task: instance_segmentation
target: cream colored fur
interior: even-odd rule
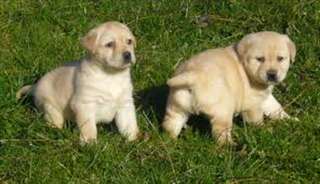
[[[139,133],[139,129],[136,121],[136,117],[132,94],[133,88],[130,75],[130,67],[135,61],[134,47],[135,43],[135,38],[127,26],[118,22],[107,22],[91,30],[82,40],[82,44],[89,52],[89,56],[78,62],[69,63],[51,71],[42,77],[37,83],[32,86],[24,86],[17,94],[17,99],[30,91],[34,97],[36,106],[44,112],[45,118],[51,126],[62,128],[65,121],[70,120],[76,121],[80,131],[80,139],[82,143],[94,142],[97,138],[97,129],[96,124],[100,122],[110,122],[114,119],[120,133],[125,136],[131,141],[136,139]]]
[[[285,35],[273,32],[259,32],[247,35],[238,43],[225,48],[211,49],[196,55],[178,67],[173,77],[167,82],[170,88],[170,90],[165,117],[162,126],[173,138],[177,138],[182,128],[186,123],[190,115],[202,113],[208,117],[212,125],[212,133],[216,136],[218,143],[223,144],[232,142],[231,132],[232,128],[232,120],[235,113],[241,113],[244,120],[249,123],[256,124],[262,124],[264,114],[273,119],[289,118],[288,114],[284,111],[282,107],[272,94],[272,90],[274,85],[282,81],[285,77],[289,68],[290,60],[293,62],[295,57],[296,51],[294,43]]]

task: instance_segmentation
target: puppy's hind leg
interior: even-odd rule
[[[176,107],[173,106],[175,105],[168,105],[166,113],[162,127],[169,133],[170,137],[176,139],[180,133],[182,129],[186,123],[189,117],[189,114],[180,110]]]
[[[218,144],[220,145],[229,144],[233,145],[234,143],[231,135],[233,123],[232,121],[233,115],[229,109],[227,105],[215,104],[213,104],[206,107],[204,113],[205,114],[209,117],[210,123],[212,127],[212,134],[216,139]],[[214,108],[216,107],[221,107],[219,108]],[[220,108],[223,107],[225,108]]]
[[[162,127],[169,133],[170,137],[176,139],[180,133],[183,127],[185,126],[188,119],[190,115],[191,103],[191,97],[190,93],[186,90],[180,90],[178,91],[170,91],[170,92],[167,105],[166,113],[164,118],[164,122],[162,123]]]
[[[210,117],[210,122],[212,126],[212,133],[214,137],[215,135],[218,144],[220,145],[229,144],[234,144],[231,134],[232,128],[232,116],[230,117]]]
[[[63,127],[64,122],[64,118],[62,112],[61,112],[51,104],[47,103],[43,105],[44,116],[46,120],[48,123],[48,125],[54,128],[62,129]]]

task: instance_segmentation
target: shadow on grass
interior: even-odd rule
[[[136,98],[136,100],[137,106],[142,108],[143,110],[147,115],[149,119],[154,119],[154,115],[156,119],[155,126],[161,129],[161,124],[163,120],[165,114],[166,106],[169,90],[168,86],[166,85],[159,85],[161,86],[157,86],[146,89],[138,92]],[[205,135],[211,135],[211,126],[208,120],[205,116],[202,115],[198,116],[192,115],[189,119],[187,123],[187,125],[191,127],[193,132],[200,132],[200,134]]]
[[[27,107],[27,108],[32,110],[35,113],[39,113],[39,112],[34,103],[34,99],[32,95],[27,95],[22,97],[20,98],[22,99],[18,99],[17,102],[17,103],[23,105],[21,106]]]
[[[159,127],[161,125],[160,124],[163,120],[165,113],[166,104],[168,96],[169,90],[167,86],[165,85],[161,85],[159,86],[153,87],[139,91],[137,93],[135,97],[135,101],[138,107],[142,108],[143,112],[147,113],[149,119],[153,119],[155,118],[151,116],[154,116],[154,114],[157,121]]]
[[[139,91],[135,96],[136,105],[141,108],[145,112],[149,119],[153,120],[154,118],[157,120],[152,122],[156,127],[160,129],[165,113],[166,106],[169,90],[168,86],[164,85],[160,85],[143,90]],[[188,119],[187,125],[191,128],[193,132],[198,132],[202,135],[206,136],[211,135],[211,126],[207,118],[203,115],[198,116],[193,115]],[[36,113],[40,113],[35,106],[33,100],[33,96],[27,96],[21,99],[21,104],[31,109]],[[109,132],[116,132],[118,131],[113,121],[112,123],[108,124],[102,124],[103,129],[107,130]],[[68,121],[66,121],[64,127],[70,130],[76,129],[76,123]],[[241,122],[238,117],[234,122]]]

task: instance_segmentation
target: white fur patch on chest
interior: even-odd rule
[[[91,75],[81,74],[79,83],[78,84],[76,93],[78,99],[80,99],[82,104],[89,105],[87,106],[91,108],[89,113],[94,113],[95,115],[96,122],[105,122],[107,123],[113,120],[115,116],[119,109],[127,103],[132,101],[132,86],[129,72],[120,74],[107,74],[100,71],[95,71],[94,73],[90,72]]]
[[[107,123],[111,122],[114,118],[118,109],[118,104],[117,104],[112,101],[108,102],[110,103],[96,103],[95,106],[95,112],[96,120],[97,124],[99,122]]]

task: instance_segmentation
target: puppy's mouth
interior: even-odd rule
[[[269,85],[275,85],[279,83],[278,81],[271,81],[267,80],[266,83]]]
[[[117,61],[113,62],[103,61],[104,62],[100,62],[100,66],[106,70],[109,71],[120,71],[125,70],[131,67],[132,63],[125,63],[121,61]]]
[[[133,54],[131,52],[127,51],[125,52],[123,52],[120,61],[121,59],[121,63],[119,67],[121,69],[125,69],[129,67],[135,63],[135,59]]]
[[[123,65],[119,66],[119,68],[124,69],[129,68],[132,64],[132,62],[128,63],[124,63]]]

